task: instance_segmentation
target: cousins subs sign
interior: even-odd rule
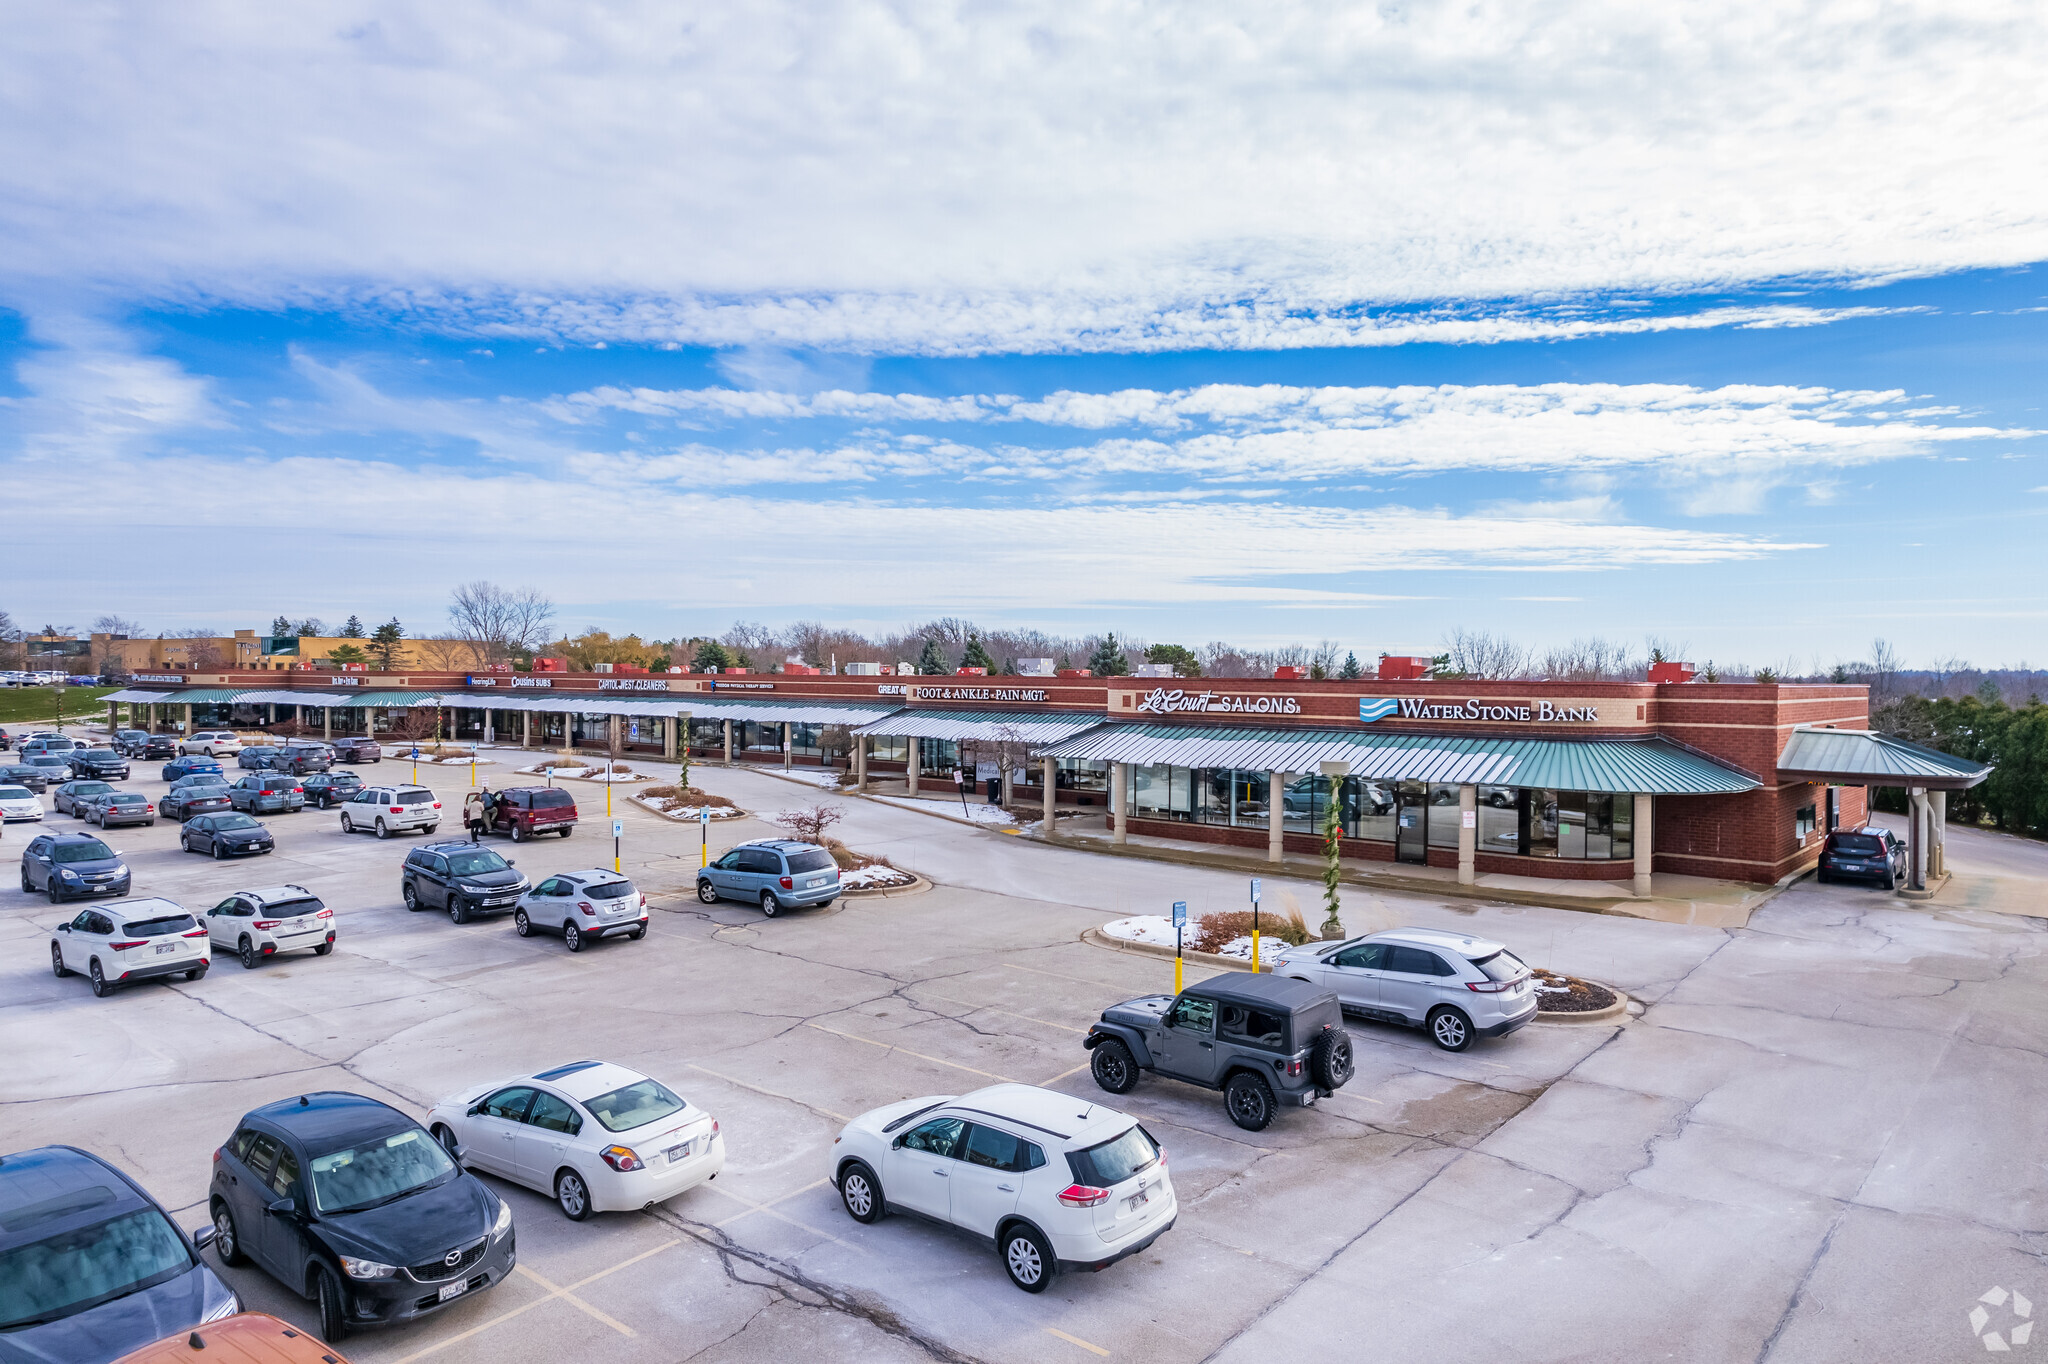
[[[1419,697],[1397,698],[1360,698],[1359,719],[1366,724],[1396,716],[1403,719],[1478,721],[1528,723],[1597,723],[1599,718],[1596,706],[1561,706],[1547,700],[1527,701],[1496,701],[1475,699],[1441,702]]]

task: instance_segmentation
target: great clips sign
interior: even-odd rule
[[[1529,701],[1501,701],[1474,699],[1443,701],[1417,697],[1397,698],[1360,698],[1358,719],[1365,724],[1388,719],[1513,723],[1599,723],[1596,706],[1562,706],[1547,700]]]

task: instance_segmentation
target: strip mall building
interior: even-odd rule
[[[604,675],[330,673],[141,675],[109,701],[142,727],[283,724],[333,736],[381,732],[402,712],[438,711],[443,737],[557,748],[748,763],[845,767],[860,789],[950,795],[964,756],[976,779],[1002,769],[1011,801],[1099,809],[1112,833],[1315,853],[1334,798],[1345,858],[1456,868],[1463,880],[1490,873],[1633,882],[1646,895],[1652,870],[1767,884],[1811,864],[1827,828],[1863,822],[1868,784],[1939,790],[1945,773],[1886,767],[1903,747],[1867,733],[1867,689],[1851,685],[1099,678]],[[1800,758],[1817,735],[1839,736],[1825,764]]]

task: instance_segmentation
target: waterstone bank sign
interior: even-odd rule
[[[1510,701],[1473,699],[1442,701],[1420,697],[1360,698],[1358,719],[1365,724],[1396,717],[1406,720],[1472,721],[1506,723],[1599,723],[1598,707],[1591,705],[1559,705],[1548,700]]]

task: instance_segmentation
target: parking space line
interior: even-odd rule
[[[821,1178],[812,1183],[773,1199],[756,1207],[750,1207],[748,1211],[736,1214],[713,1224],[717,1227],[722,1228],[757,1211],[767,1211],[777,1204],[781,1203],[829,1183],[827,1179]]]
[[[571,1303],[589,1315],[628,1337],[636,1336],[636,1332],[593,1306],[575,1294],[571,1289],[556,1286],[525,1264],[518,1264],[515,1270],[537,1283],[551,1294]]]
[[[1076,1033],[1086,1033],[1086,1029],[1049,1021],[984,1004],[979,1004],[930,993],[929,997],[944,1002],[948,1002],[979,1011],[988,1011],[1050,1027]]]
[[[1002,1082],[1015,1083],[1010,1077],[920,1053],[888,1043],[829,1028],[815,1023],[807,1023],[806,1026],[837,1036],[886,1050],[901,1053],[936,1064],[964,1071]]]
[[[1095,986],[1099,988],[1114,990],[1123,989],[1124,987],[1088,978],[1083,978],[1007,962],[999,963],[1007,968]]]
[[[1084,1062],[1039,1083],[1039,1087],[1047,1088],[1064,1079],[1090,1068],[1090,1062]]]
[[[851,1120],[848,1116],[804,1101],[739,1080],[694,1063],[686,1063],[689,1068],[758,1094],[790,1102],[844,1122]]]
[[[1049,1334],[1101,1357],[1109,1357],[1110,1351],[1055,1328],[1045,1326],[1044,1330]]]
[[[568,1289],[550,1292],[450,1337],[433,1343],[398,1360],[395,1364],[409,1364],[452,1345],[468,1339],[551,1301],[560,1294],[579,1289],[679,1244],[680,1238],[673,1238],[570,1285]],[[543,1283],[538,1275],[530,1275]]]
[[[813,1235],[853,1250],[863,1249],[838,1237],[790,1217],[767,1204],[757,1203],[733,1192],[729,1189],[718,1187],[714,1182],[698,1186],[744,1205],[749,1211],[713,1224],[714,1228],[723,1228],[727,1223],[756,1212],[763,1213]]]

